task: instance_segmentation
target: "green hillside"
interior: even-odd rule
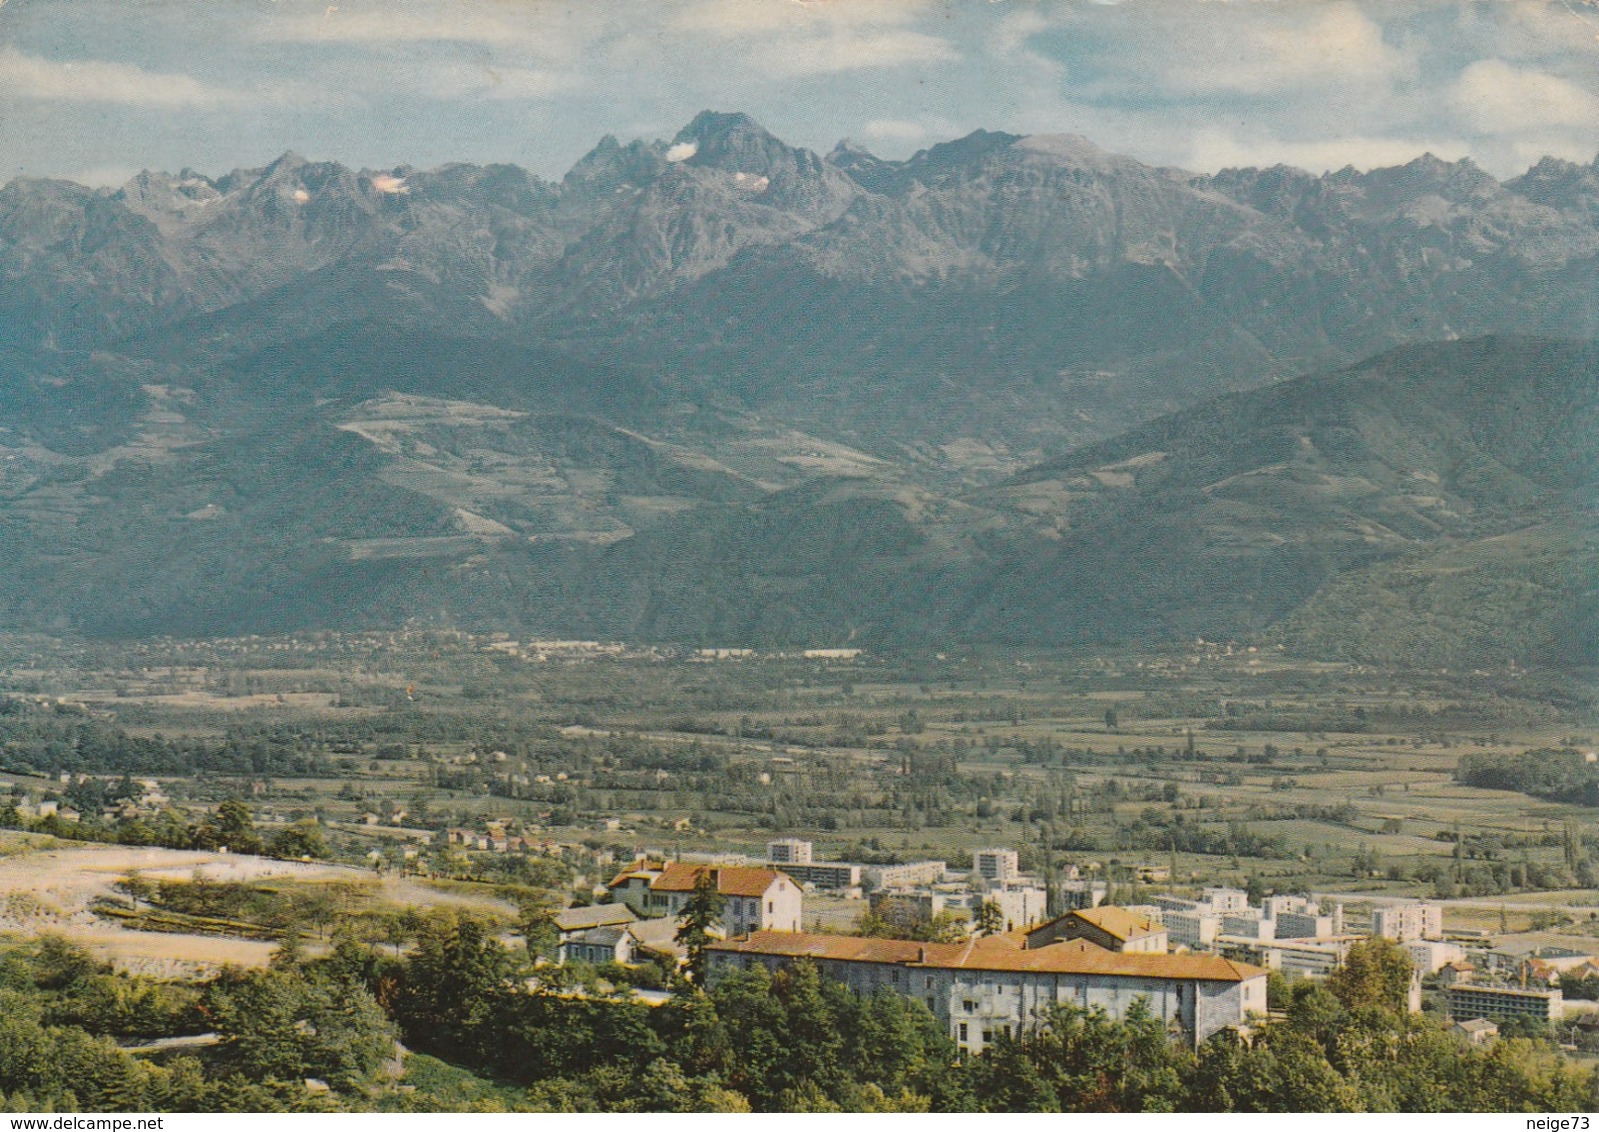
[[[15,402],[29,407],[5,435],[0,478],[0,614],[16,628],[112,634],[268,632],[418,623],[548,634],[720,644],[1143,644],[1193,639],[1266,639],[1309,654],[1453,668],[1509,663],[1579,668],[1595,664],[1595,476],[1599,437],[1599,349],[1590,343],[1504,337],[1406,347],[1357,365],[1220,397],[978,489],[953,489],[922,452],[872,453],[729,404],[688,404],[665,380],[588,366],[547,350],[491,346],[411,328],[379,347],[372,324],[355,324],[220,366],[199,381],[152,361],[125,370],[89,355],[10,375]],[[243,391],[275,383],[281,395],[259,404]]]

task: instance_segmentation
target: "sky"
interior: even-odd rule
[[[57,177],[116,186],[143,168],[217,174],[265,165],[285,151],[364,168],[431,167],[453,161],[514,163],[555,179],[602,137],[669,139],[702,109],[747,112],[784,140],[824,152],[842,138],[893,159],[980,128],[1018,133],[1074,133],[1141,160],[1207,172],[1230,166],[1288,163],[1315,171],[1399,164],[1427,151],[1451,161],[1468,156],[1501,178],[1518,174],[1545,155],[1590,163],[1599,153],[1599,0],[727,0],[0,0],[0,177]]]

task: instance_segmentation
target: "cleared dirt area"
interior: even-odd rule
[[[80,943],[124,970],[167,977],[207,974],[223,965],[261,966],[267,963],[276,945],[268,942],[212,936],[126,930],[94,915],[93,903],[104,896],[124,900],[112,886],[134,870],[150,880],[186,880],[198,875],[217,882],[246,882],[272,878],[314,881],[373,881],[373,873],[343,866],[275,860],[215,852],[94,845],[20,848],[12,843],[0,850],[0,934],[27,936],[51,931]],[[448,904],[504,913],[516,911],[511,905],[490,899],[442,892],[406,878],[383,877],[378,895],[394,902],[424,906]]]

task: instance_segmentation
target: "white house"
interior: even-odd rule
[[[618,898],[646,915],[676,918],[684,913],[702,875],[709,874],[724,902],[719,926],[730,937],[754,931],[799,931],[802,919],[803,891],[798,883],[779,870],[742,866],[641,862],[620,874],[609,885]]]

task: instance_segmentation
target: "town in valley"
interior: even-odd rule
[[[1599,904],[1591,888],[1598,833],[1582,806],[1505,780],[1530,750],[1569,763],[1573,782],[1594,774],[1593,735],[1547,706],[1547,677],[1513,668],[1473,674],[1381,673],[1352,664],[1305,665],[1274,649],[1199,642],[1181,654],[883,654],[856,647],[818,650],[678,649],[576,641],[523,641],[423,629],[401,633],[65,646],[13,641],[0,720],[6,930],[58,938],[108,979],[202,985],[231,971],[356,961],[403,966],[467,933],[505,965],[494,993],[534,1001],[605,1003],[664,1019],[698,995],[805,976],[870,1003],[888,995],[923,1018],[955,1064],[1017,1057],[1067,1015],[1149,1028],[1201,1061],[1218,1041],[1268,1044],[1355,969],[1394,1014],[1433,1028],[1469,1058],[1545,1041],[1576,1083],[1599,1052]],[[419,1034],[417,1047],[502,1082],[507,1070]],[[240,1039],[202,1028],[160,1038],[207,1051]],[[552,1104],[549,1082],[535,1080],[509,1104]],[[303,1088],[324,1089],[328,1079],[306,1069]]]

